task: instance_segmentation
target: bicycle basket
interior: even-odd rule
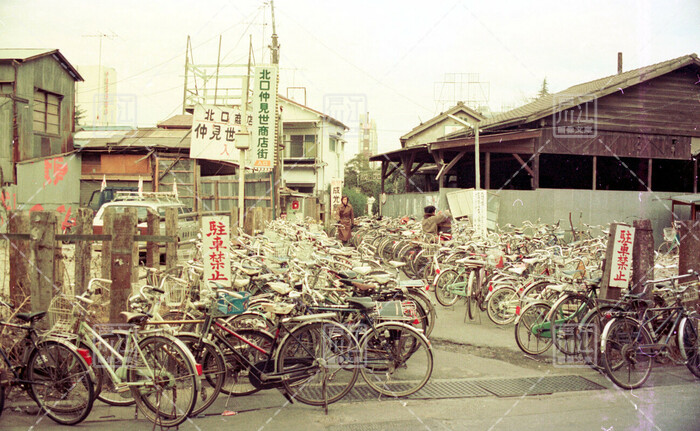
[[[187,281],[182,279],[170,276],[166,276],[161,284],[161,288],[165,291],[164,300],[165,305],[170,308],[183,304],[186,297],[189,291],[189,285]]]
[[[676,237],[676,230],[672,227],[666,227],[668,228],[663,228],[663,236],[665,241],[674,241]]]
[[[219,293],[216,303],[216,308],[212,311],[216,315],[225,315],[225,316],[241,314],[246,311],[251,294],[247,292],[237,292],[242,298],[237,298],[234,296],[227,293]]]
[[[54,297],[51,302],[47,311],[49,321],[50,331],[53,333],[60,333],[73,332],[77,320],[73,313],[73,308],[76,301],[75,296],[62,294]]]

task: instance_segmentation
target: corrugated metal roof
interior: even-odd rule
[[[563,91],[542,97],[530,103],[488,119],[480,124],[481,130],[493,130],[513,125],[531,122],[577,105],[627,88],[649,80],[686,66],[692,64],[700,65],[700,61],[695,53],[673,59],[584,83],[572,86]]]
[[[9,48],[0,48],[0,60],[13,60],[21,62],[29,61],[49,55],[52,55],[76,81],[85,81],[79,73],[61,53],[58,49],[23,48],[19,49]]]
[[[161,122],[156,125],[160,128],[171,129],[188,129],[192,127],[193,115],[189,114],[178,114]]]
[[[190,129],[169,129],[145,128],[136,130],[122,131],[83,131],[77,132],[74,136],[74,146],[84,149],[130,148],[166,148],[189,149],[190,145]]]

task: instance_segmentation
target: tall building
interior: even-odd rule
[[[370,119],[369,112],[365,114],[361,114],[360,117],[359,152],[364,154],[368,157],[377,154],[378,150],[378,143],[376,123],[374,119]]]
[[[119,124],[119,117],[117,112],[118,98],[116,91],[116,71],[114,68],[103,66],[78,66],[79,73],[84,77],[85,81],[77,85],[76,92],[76,108],[84,112],[80,123],[81,126],[98,127],[114,126],[123,124]]]

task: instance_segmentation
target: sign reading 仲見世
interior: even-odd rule
[[[236,156],[235,147],[236,135],[240,133],[242,124],[242,116],[239,107],[225,107],[210,105],[195,105],[191,134],[190,158],[220,160],[234,160]],[[252,124],[252,117],[248,116],[248,124]]]

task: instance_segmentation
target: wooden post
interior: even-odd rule
[[[37,211],[30,214],[31,225],[29,232],[32,241],[30,250],[29,259],[34,265],[30,270],[31,310],[35,312],[48,310],[51,300],[55,294],[54,289],[55,252],[56,242],[55,235],[58,222],[55,211]]]
[[[91,269],[92,244],[88,241],[75,241],[74,274],[75,279],[74,284],[74,293],[78,295],[84,292],[87,287],[90,277]],[[93,213],[91,209],[87,208],[78,208],[76,219],[75,233],[82,235],[92,234],[92,227]]]
[[[592,186],[591,190],[596,190],[597,188],[597,156],[593,156],[592,159]]]
[[[214,210],[219,212],[220,208],[220,204],[219,199],[220,201],[219,190],[219,182],[220,181],[216,180],[212,183],[211,183],[214,189],[213,191],[214,201]]]
[[[54,239],[53,260],[53,276],[51,277],[54,292],[61,293],[61,292],[71,294],[73,289],[66,289],[64,277],[66,271],[64,265],[62,249],[63,242]],[[61,227],[62,214],[54,212],[56,219],[56,223],[54,227],[54,236],[62,233],[62,225]]]
[[[255,221],[255,212],[251,209],[247,210],[245,214],[243,222],[243,229],[246,234],[250,235],[254,235]]]
[[[643,219],[641,220],[634,220],[633,225],[635,232],[633,250],[633,263],[631,285],[631,293],[642,293],[644,290],[644,283],[648,280],[654,280],[654,242],[652,225],[650,219]]]
[[[485,169],[484,188],[487,189],[487,190],[491,188],[490,182],[491,162],[491,153],[486,151],[485,156]]]
[[[160,263],[160,247],[157,242],[149,241],[146,245],[146,266],[151,268],[158,267]],[[160,217],[158,214],[149,212],[147,215],[147,235],[153,235],[155,236],[160,234]]]
[[[31,283],[30,275],[35,271],[31,267],[29,259],[31,245],[30,241],[24,240],[9,240],[9,256],[10,298],[14,306],[19,306],[25,299],[31,295],[30,287]],[[8,213],[9,221],[9,232],[20,234],[29,232],[30,228],[30,213],[26,211],[11,211]],[[29,304],[20,311],[24,312],[29,311]]]
[[[102,242],[101,256],[102,258],[102,265],[101,278],[111,279],[112,257],[112,240]],[[114,220],[115,214],[113,209],[107,208],[104,213],[103,220],[103,234],[108,235],[113,235],[114,229]]]
[[[166,208],[165,235],[174,238],[176,241],[166,243],[166,269],[174,268],[176,266],[178,257],[177,254],[178,243],[177,245],[178,231],[178,213],[176,208]]]
[[[135,211],[131,210],[127,210],[124,214],[115,215],[113,219],[112,245],[111,250],[112,259],[111,263],[112,285],[110,291],[110,322],[115,323],[124,322],[124,320],[120,315],[121,312],[127,310],[127,302],[131,292],[133,265],[133,252],[134,236],[136,233],[137,219]]]
[[[237,235],[239,223],[238,224],[239,211],[237,206],[232,206],[231,211],[230,218],[231,216],[231,225],[230,223],[232,237]]]
[[[689,270],[700,271],[700,221],[695,221],[687,220],[685,221],[678,221],[678,228],[680,236],[679,259],[679,274],[686,274]]]

